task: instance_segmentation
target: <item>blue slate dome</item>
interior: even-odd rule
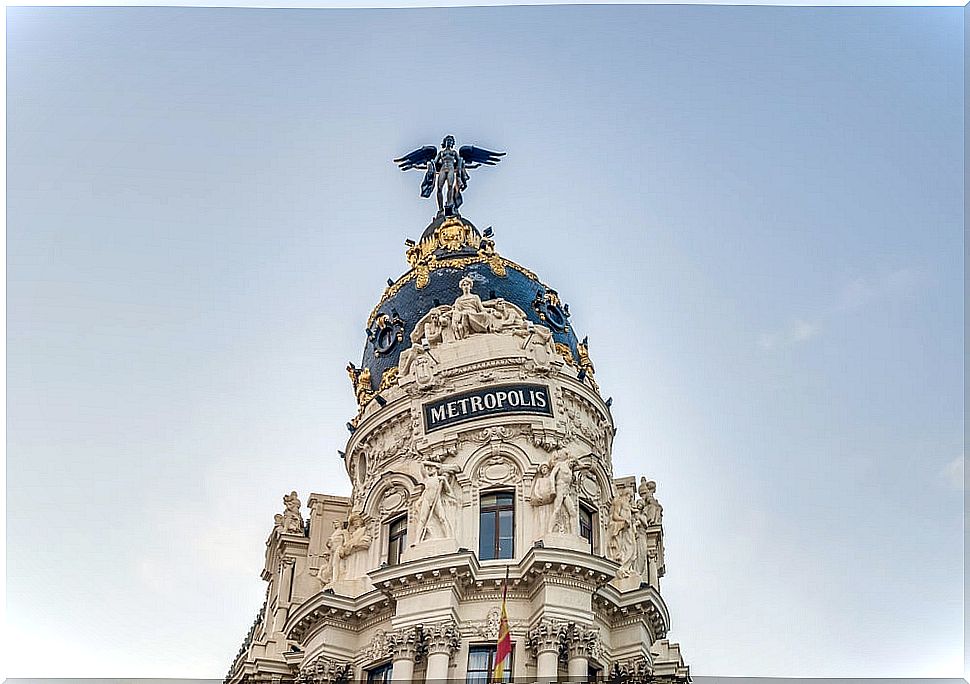
[[[519,307],[531,322],[549,327],[561,353],[570,355],[573,361],[578,361],[578,341],[569,321],[568,305],[562,304],[556,291],[541,282],[533,272],[498,255],[489,229],[483,234],[469,221],[460,217],[439,217],[429,225],[418,242],[408,241],[407,257],[412,268],[388,288],[368,320],[367,338],[360,367],[369,371],[371,390],[377,391],[393,381],[396,373],[384,374],[397,368],[400,353],[411,345],[410,336],[419,320],[434,307],[452,303],[460,293],[459,281],[468,274],[474,281],[473,292],[485,300],[501,298]]]

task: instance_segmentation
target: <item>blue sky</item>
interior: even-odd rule
[[[7,600],[10,676],[222,676],[262,600],[261,550],[284,491],[349,492],[337,456],[356,406],[343,367],[361,356],[365,320],[388,279],[404,272],[403,240],[420,234],[434,210],[418,197],[419,176],[401,174],[388,160],[450,132],[460,141],[509,151],[501,166],[474,172],[462,213],[481,227],[493,225],[500,253],[535,270],[569,302],[578,334],[588,334],[600,388],[614,399],[616,473],[655,477],[665,512],[668,575],[663,586],[677,638],[696,674],[808,676],[961,676],[963,669],[963,9],[599,6],[397,10],[323,10],[7,8],[8,279]],[[40,641],[59,658],[36,658]]]

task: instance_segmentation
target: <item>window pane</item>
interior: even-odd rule
[[[480,541],[479,558],[483,560],[495,559],[495,514],[486,512],[481,514],[480,519]]]
[[[498,557],[504,559],[510,559],[513,555],[513,515],[512,511],[501,511],[499,514],[499,550]]]
[[[489,668],[490,653],[491,649],[487,648],[480,648],[476,647],[469,650],[469,656],[468,671],[487,671]]]

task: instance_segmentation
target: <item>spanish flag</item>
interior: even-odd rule
[[[509,569],[507,565],[505,580],[503,586],[503,595],[499,628],[495,657],[495,661],[492,680],[494,684],[504,682],[505,671],[511,658],[512,646],[508,621],[506,604]]]

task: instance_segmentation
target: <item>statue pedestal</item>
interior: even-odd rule
[[[372,584],[368,578],[359,578],[355,579],[344,579],[327,585],[326,589],[331,589],[337,595],[353,598],[356,598],[370,591],[374,588]]]
[[[588,541],[579,535],[573,534],[554,532],[550,532],[543,535],[541,538],[544,548],[552,548],[565,549],[588,553],[590,552],[590,545]]]
[[[608,583],[622,593],[639,589],[642,581],[641,576],[635,573],[625,577],[616,577]]]
[[[442,555],[456,553],[459,549],[457,540],[453,538],[446,538],[442,539],[437,539],[427,540],[408,547],[401,555],[401,561],[404,562]]]

